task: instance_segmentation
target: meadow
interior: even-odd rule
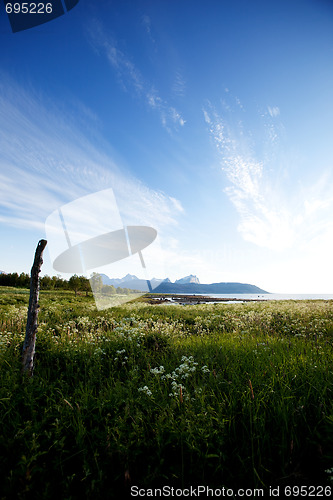
[[[92,298],[66,291],[42,291],[40,295],[39,329],[37,337],[34,376],[30,378],[21,374],[21,354],[24,337],[29,290],[0,287],[0,499],[79,498],[123,498],[134,484],[143,489],[171,485],[178,488],[200,485],[234,488],[264,488],[291,485],[333,485],[333,301],[289,301],[228,304],[208,304],[184,306],[166,304],[150,305],[143,299],[98,312]]]

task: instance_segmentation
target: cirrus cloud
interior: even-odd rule
[[[225,192],[235,207],[239,215],[238,230],[245,240],[262,247],[280,251],[295,248],[319,248],[321,241],[330,241],[333,245],[333,222],[331,217],[333,206],[333,187],[332,176],[326,171],[317,170],[317,181],[305,186],[299,178],[297,185],[290,186],[287,179],[283,177],[275,159],[275,153],[278,136],[277,130],[273,124],[268,122],[268,118],[276,120],[280,113],[279,107],[268,108],[265,118],[265,127],[263,127],[262,142],[266,142],[266,154],[257,154],[251,132],[246,130],[241,120],[236,120],[237,126],[231,126],[226,117],[230,108],[223,114],[219,113],[209,101],[203,110],[205,121],[218,154],[218,158],[225,176],[229,183],[225,188]]]

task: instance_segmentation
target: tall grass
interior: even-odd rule
[[[41,293],[34,377],[30,379],[21,376],[21,355],[28,296],[8,289],[0,297],[0,416],[2,424],[0,434],[0,498],[120,498],[132,484],[148,488],[166,484],[181,487],[205,484],[214,487],[245,488],[278,485],[327,484],[330,478],[324,471],[333,467],[333,371],[332,367],[333,305],[331,301],[313,301],[181,306],[133,303],[101,312],[96,311],[91,298],[73,296],[69,293]]]

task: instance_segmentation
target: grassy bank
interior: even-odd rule
[[[98,312],[91,297],[77,296],[69,292],[41,292],[35,370],[33,379],[22,378],[20,360],[25,328],[28,294],[5,288],[0,294],[0,420],[2,424],[0,431],[0,498],[117,498],[135,484],[143,488],[165,485],[180,487],[203,484],[213,487],[245,488],[284,485],[330,484],[330,475],[325,471],[333,467],[333,354],[333,303],[329,301],[299,301],[235,304],[209,304],[184,307],[164,304],[151,306],[142,302]]]

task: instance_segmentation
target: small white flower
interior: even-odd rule
[[[164,367],[162,366],[159,367],[150,369],[150,372],[156,375],[161,374],[163,374],[165,371]]]
[[[137,389],[139,390],[137,391],[143,392],[148,396],[152,396],[152,392],[151,391],[148,387],[149,386],[145,386]]]

